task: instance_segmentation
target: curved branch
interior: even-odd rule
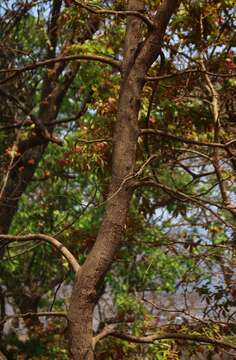
[[[56,58],[52,58],[33,63],[30,64],[20,68],[14,68],[4,69],[0,70],[0,74],[3,73],[9,73],[13,72],[13,74],[1,81],[0,80],[0,85],[5,83],[10,80],[14,78],[23,72],[30,70],[33,70],[39,67],[45,66],[57,63],[70,61],[81,60],[86,60],[97,61],[114,67],[120,69],[120,61],[116,60],[111,57],[93,54],[75,54],[77,55],[60,56]]]
[[[93,7],[83,3],[83,2],[76,0],[74,0],[74,3],[79,6],[83,8],[92,13],[99,15],[110,15],[108,14],[119,16],[135,16],[139,18],[150,28],[154,28],[154,24],[149,17],[146,16],[139,11],[119,11],[107,9],[103,9],[103,8],[96,6],[97,7]]]
[[[56,239],[50,236],[43,234],[39,234],[19,235],[16,236],[12,235],[6,235],[0,234],[0,243],[1,241],[5,241],[7,240],[8,242],[15,241],[36,241],[38,240],[46,242],[50,244],[58,250],[67,260],[73,269],[76,274],[80,269],[81,268],[77,261],[71,252],[60,242]]]
[[[154,343],[157,341],[168,339],[179,340],[183,340],[215,345],[215,346],[219,346],[224,348],[228,348],[236,350],[236,345],[231,344],[227,342],[220,340],[213,339],[206,336],[196,335],[192,335],[181,333],[165,333],[161,335],[157,334],[145,336],[134,336],[129,334],[125,334],[118,332],[113,329],[104,329],[101,333],[94,337],[94,346],[100,340],[108,336],[112,336],[123,340],[135,343],[142,343],[147,344]]]

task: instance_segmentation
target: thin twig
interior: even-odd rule
[[[227,148],[231,145],[235,143],[236,143],[236,139],[233,139],[225,143],[206,142],[198,141],[197,140],[184,138],[180,136],[174,135],[168,132],[158,129],[142,129],[140,132],[141,135],[145,134],[150,135],[158,135],[156,136],[166,137],[175,140],[188,144],[196,145],[200,146],[226,149]]]
[[[174,73],[166,74],[167,75],[151,76],[146,76],[146,81],[154,81],[168,79],[174,77],[180,76],[191,73],[201,73],[216,77],[229,78],[236,77],[236,73],[215,73],[208,71],[200,69],[186,69],[186,70]]]

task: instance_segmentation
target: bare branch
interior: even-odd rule
[[[0,70],[0,74],[3,73],[13,73],[13,74],[1,81],[0,84],[3,84],[10,80],[11,80],[23,72],[36,69],[37,68],[57,63],[64,62],[80,60],[82,61],[85,60],[97,61],[114,67],[120,69],[120,61],[116,60],[111,57],[93,54],[75,54],[77,55],[60,56],[56,58],[52,58],[33,63],[20,68],[12,68],[4,69]]]
[[[198,199],[197,200],[196,195],[190,195],[176,189],[174,189],[159,182],[158,182],[151,180],[145,180],[141,181],[137,181],[130,185],[134,188],[143,187],[141,186],[155,187],[159,188],[168,193],[174,195],[172,196],[184,202],[188,201],[194,203],[210,212],[211,213],[221,222],[226,226],[235,229],[233,225],[228,223],[217,214],[209,205],[209,208],[206,204],[214,206],[220,209],[231,210],[227,207],[210,201],[209,200],[205,201],[202,199]]]
[[[205,142],[199,141],[185,138],[171,134],[162,130],[156,129],[142,129],[141,132],[141,136],[142,134],[157,135],[175,140],[180,141],[184,143],[189,144],[201,146],[206,146],[216,148],[220,148],[224,149],[236,142],[236,139],[230,140],[229,142],[222,144],[223,143]]]
[[[96,139],[88,140],[80,138],[75,141],[78,142],[86,144],[90,144],[104,142],[110,142],[113,140],[110,138],[104,138]]]
[[[87,105],[90,99],[90,97],[86,97],[80,109],[76,115],[70,118],[63,119],[59,120],[51,121],[44,122],[44,126],[53,127],[56,125],[65,124],[70,122],[77,121],[86,113],[87,109]],[[16,122],[10,125],[0,127],[0,132],[3,131],[13,130],[19,128],[24,127],[28,127],[32,126],[33,123],[32,118],[31,120],[27,120],[23,122]],[[1,93],[1,87],[0,89],[0,95]]]
[[[16,236],[12,235],[6,235],[0,234],[0,243],[1,241],[5,241],[7,240],[8,242],[15,241],[38,241],[38,240],[46,242],[54,246],[67,260],[73,269],[76,274],[80,269],[80,266],[75,258],[71,252],[60,242],[56,239],[50,236],[43,234],[39,234],[19,235]]]
[[[197,73],[201,73],[209,75],[214,77],[229,78],[236,77],[236,73],[214,73],[206,70],[198,69],[186,69],[186,70],[168,74],[155,76],[146,76],[146,81],[154,81],[168,79],[175,77],[181,76],[186,74]]]
[[[220,96],[209,76],[206,73],[206,67],[204,61],[203,56],[201,56],[200,61],[201,67],[205,72],[204,76],[206,81],[207,86],[206,87],[211,97],[211,110],[214,122],[214,141],[218,141],[220,129]],[[222,173],[220,164],[219,153],[219,148],[215,148],[214,151],[214,158],[212,162],[214,167],[220,190],[223,202],[227,205],[231,205],[227,191],[224,183],[222,179]],[[235,217],[235,210],[230,210]],[[201,20],[201,24],[202,26],[202,22]],[[202,20],[202,18],[199,19]]]
[[[174,340],[183,340],[195,342],[199,343],[210,344],[221,347],[236,350],[236,345],[220,340],[214,339],[206,336],[198,335],[193,335],[181,333],[170,333],[158,334],[143,336],[135,336],[128,334],[124,334],[117,331],[111,328],[107,328],[109,329],[104,329],[101,333],[94,337],[94,345],[100,340],[108,336],[112,336],[123,340],[135,343],[141,343],[148,344],[157,342],[161,340],[173,339]]]
[[[145,16],[142,12],[138,11],[119,11],[107,9],[104,9],[100,7],[96,6],[88,5],[80,1],[76,0],[74,0],[74,3],[79,6],[83,8],[92,13],[99,15],[112,15],[124,17],[129,16],[135,16],[139,18],[150,28],[154,28],[154,24],[149,17]]]

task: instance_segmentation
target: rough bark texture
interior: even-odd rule
[[[79,273],[74,287],[68,316],[69,320],[71,358],[75,360],[94,360],[94,353],[92,335],[92,320],[94,307],[97,301],[99,290],[105,275],[108,270],[121,243],[131,196],[131,190],[121,185],[125,178],[134,173],[137,140],[139,131],[138,124],[138,117],[143,86],[146,73],[159,54],[165,30],[171,16],[178,6],[179,1],[165,0],[159,7],[155,21],[155,28],[148,35],[144,42],[142,35],[143,23],[139,18],[132,16],[128,18],[124,50],[124,58],[122,70],[122,78],[116,125],[113,138],[113,153],[112,178],[106,206],[106,212],[94,246]],[[128,10],[143,11],[145,2],[141,0],[129,0],[128,5]]]

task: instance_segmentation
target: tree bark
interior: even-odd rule
[[[116,124],[113,137],[113,148],[112,177],[106,205],[106,212],[94,246],[81,269],[76,280],[73,291],[68,315],[69,323],[69,334],[71,358],[75,360],[94,360],[92,325],[93,311],[99,296],[99,292],[105,275],[109,268],[121,244],[132,191],[123,180],[134,173],[137,141],[139,132],[138,121],[142,91],[145,81],[145,76],[148,70],[159,54],[161,49],[162,41],[169,19],[177,7],[178,1],[167,0],[163,2],[159,7],[154,30],[148,34],[147,38],[143,42],[143,24],[141,19],[131,15],[127,22],[127,29],[125,38],[124,57],[122,71],[122,77]],[[127,10],[142,11],[146,2],[142,0],[129,0]]]

